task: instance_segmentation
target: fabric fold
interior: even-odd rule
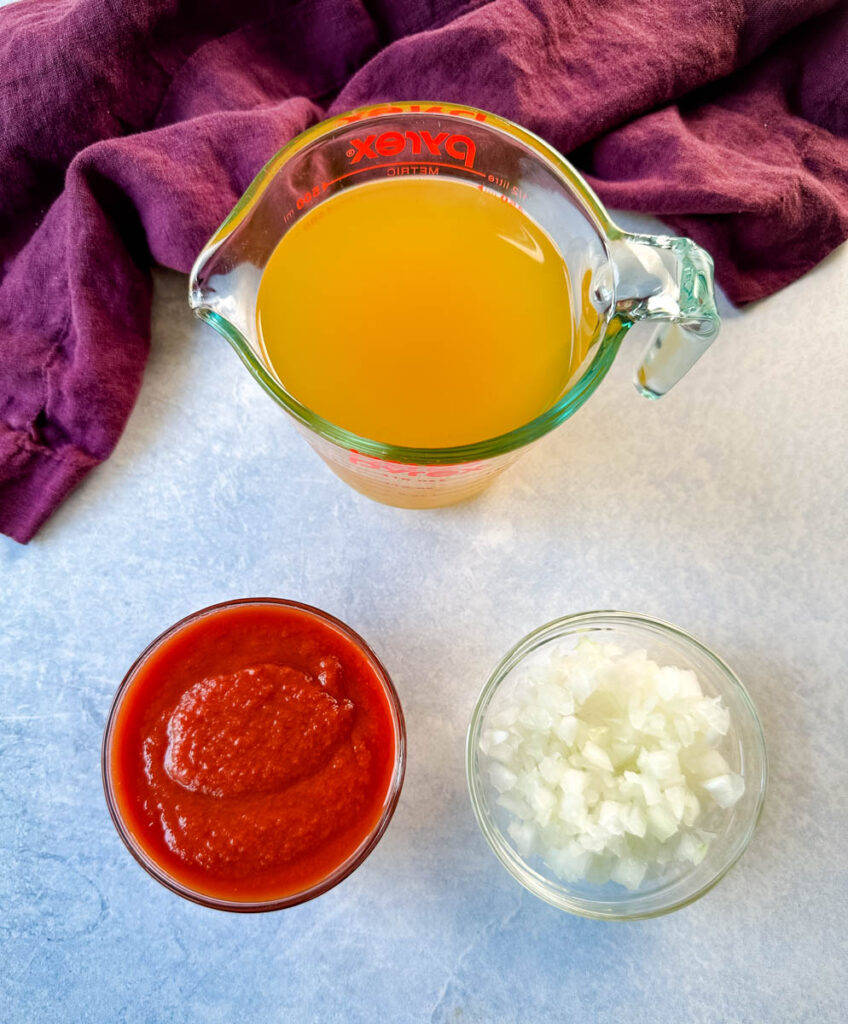
[[[31,539],[70,492],[99,461],[71,447],[55,450],[34,442],[30,436],[11,430],[0,424],[0,498],[3,504],[3,532],[23,544]]]
[[[684,14],[677,0],[635,4],[628,0],[166,0],[21,0],[0,10],[0,530],[25,543],[88,471],[111,454],[138,394],[149,344],[152,264],[187,272],[200,249],[268,158],[292,137],[331,112],[390,99],[446,100],[492,110],[540,134],[575,161],[609,206],[654,213],[713,252],[722,287],[739,304],[762,297],[798,278],[848,236],[848,6],[831,0],[692,0]]]

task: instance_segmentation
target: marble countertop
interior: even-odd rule
[[[471,504],[429,512],[409,512],[371,504],[331,475],[217,335],[191,318],[182,277],[157,275],[152,353],[138,404],[113,458],[90,477],[27,548],[0,537],[0,1020],[7,1022],[423,1022],[834,1022],[845,1020],[848,899],[845,678],[848,661],[848,453],[848,246],[800,282],[739,315],[730,310],[722,337],[684,381],[660,403],[642,400],[629,383],[639,344],[631,340],[589,404]],[[186,903],[153,882],[125,851],[105,811],[99,768],[101,734],[113,692],[135,655],[166,626],[192,610],[230,597],[280,595],[324,607],[367,637],[395,679],[408,719],[409,759],[405,789],[388,834],[364,865],[336,889],[301,907],[266,915],[227,915]],[[698,903],[664,918],[625,925],[582,920],[551,908],[521,889],[494,859],[472,817],[463,774],[463,737],[477,692],[503,651],[528,630],[558,615],[604,606],[642,612],[681,624],[721,654],[745,681],[761,713],[770,755],[770,789],[761,825],[746,855],[722,883]]]

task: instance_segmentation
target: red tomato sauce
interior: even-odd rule
[[[304,609],[273,603],[247,603],[216,609],[180,627],[156,647],[138,667],[114,713],[108,768],[116,810],[134,841],[168,876],[192,891],[221,900],[254,902],[280,899],[313,887],[342,865],[379,823],[392,782],[398,742],[388,693],[375,664],[344,632]]]

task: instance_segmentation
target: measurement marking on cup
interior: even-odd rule
[[[296,210],[301,210],[337,183],[349,177],[369,171],[388,168],[395,169],[400,167],[415,168],[421,168],[421,173],[438,174],[438,168],[445,168],[453,170],[460,170],[486,179],[486,173],[475,169],[451,163],[431,161],[395,161],[389,163],[373,164],[347,172],[329,181],[322,181],[320,185],[315,185],[309,190],[303,193],[296,201]],[[295,209],[291,207],[284,216],[284,223],[288,223],[294,215]],[[423,168],[431,169],[425,172]]]
[[[510,179],[489,173],[485,178],[489,184],[501,189],[505,192],[509,192],[512,196],[522,200],[527,200],[527,193],[521,189],[518,185],[512,185]]]
[[[521,199],[526,199],[527,194],[516,185],[511,186],[510,179],[467,167],[462,167],[452,163],[433,161],[394,161],[387,163],[373,164],[347,172],[329,181],[323,181],[298,197],[295,207],[290,208],[283,216],[284,223],[289,223],[297,211],[301,211],[315,199],[346,178],[372,170],[386,169],[388,176],[414,174],[439,174],[439,167],[454,170],[459,169],[484,179],[490,184]],[[521,209],[521,205],[504,195],[500,197]]]
[[[434,175],[438,176],[440,168],[437,166],[416,165],[393,166],[386,169],[386,177],[395,177],[419,175]]]
[[[500,201],[509,205],[519,210],[523,211],[523,207],[521,203],[514,199],[509,195],[500,192],[486,184],[481,184],[475,185],[475,188],[494,197]],[[526,198],[526,193],[522,193],[514,187],[513,193],[522,195]]]
[[[343,174],[325,185],[332,185],[350,176],[370,170],[405,166],[414,167],[443,167],[448,169],[457,170],[476,175],[480,177],[486,177],[485,172],[452,163],[429,161],[417,161],[394,161],[389,163],[374,164]]]

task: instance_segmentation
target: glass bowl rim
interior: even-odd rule
[[[133,857],[150,876],[173,893],[197,904],[216,910],[240,913],[255,913],[285,909],[311,900],[333,888],[350,875],[371,853],[385,833],[396,809],[404,781],[406,765],[406,726],[399,695],[390,676],[380,660],[361,636],[343,621],[317,607],[293,600],[271,597],[248,597],[228,600],[209,605],[183,617],[156,636],[135,659],[116,690],[105,724],[101,746],[101,777],[107,808],[118,835]],[[350,856],[320,881],[309,888],[278,899],[250,901],[236,901],[217,898],[189,888],[170,876],[142,848],[123,821],[113,792],[109,762],[113,729],[123,697],[131,685],[139,668],[163,642],[198,619],[241,605],[273,605],[296,609],[341,632],[368,660],[382,684],[390,708],[395,744],[394,765],[382,812],[374,827]]]
[[[749,845],[761,816],[767,790],[768,770],[767,750],[758,712],[744,684],[722,658],[691,634],[672,623],[643,614],[614,610],[594,610],[558,617],[543,624],[521,637],[499,660],[477,697],[466,736],[466,782],[475,819],[488,844],[502,865],[527,890],[551,905],[579,916],[603,920],[635,920],[661,916],[693,903],[712,889],[737,863]],[[691,894],[649,910],[623,910],[624,904],[638,900],[638,894],[622,899],[622,910],[610,906],[610,899],[594,900],[569,895],[550,881],[531,868],[506,840],[490,814],[479,770],[478,745],[485,714],[500,685],[512,670],[528,655],[549,640],[577,634],[592,626],[604,628],[631,627],[648,628],[668,640],[675,641],[683,647],[690,646],[707,658],[738,697],[750,717],[756,746],[762,768],[758,779],[745,776],[745,782],[758,785],[757,802],[744,831],[729,857],[711,877]]]

